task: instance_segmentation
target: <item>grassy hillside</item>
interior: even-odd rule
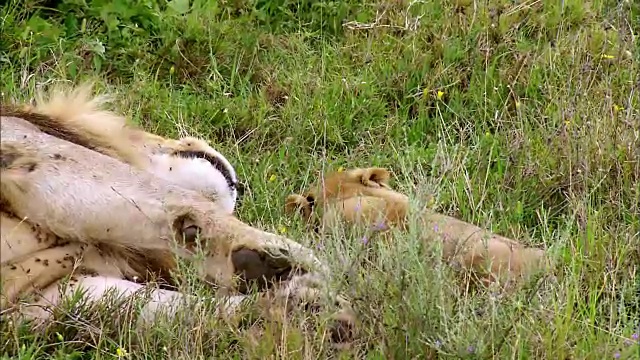
[[[147,129],[166,136],[195,135],[206,138],[231,159],[247,187],[238,216],[257,227],[280,232],[317,249],[339,274],[347,274],[348,285],[341,285],[361,316],[361,335],[354,347],[337,353],[324,344],[324,331],[303,333],[295,318],[285,333],[271,327],[259,341],[252,333],[237,332],[206,316],[172,318],[138,334],[107,307],[89,312],[95,323],[75,324],[68,313],[36,334],[3,321],[0,348],[6,358],[207,358],[279,358],[456,359],[640,359],[640,80],[640,3],[633,1],[593,0],[535,1],[408,0],[332,1],[245,0],[223,1],[93,0],[9,1],[2,7],[0,39],[0,85],[3,101],[28,100],[36,89],[60,82],[96,81],[99,89],[114,94],[113,107]],[[361,236],[351,232],[320,240],[305,233],[297,222],[283,216],[284,197],[305,187],[322,170],[374,165],[393,170],[393,185],[438,210],[533,245],[547,247],[557,263],[557,273],[508,298],[491,293],[467,295],[452,285],[452,272],[438,261],[437,254],[420,254],[412,233],[389,246],[373,244],[379,260],[363,269],[355,266],[362,254]]]

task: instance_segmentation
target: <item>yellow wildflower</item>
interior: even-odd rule
[[[123,357],[127,355],[127,351],[125,349],[118,347],[116,350],[116,355],[119,357]]]
[[[616,104],[614,104],[613,107],[613,112],[616,113],[621,112],[619,111],[624,110],[624,108],[623,107]]]
[[[519,109],[521,107],[521,103],[518,101],[516,101],[515,104],[516,109]]]
[[[601,57],[604,59],[613,59],[616,58],[612,55],[604,54],[603,53]]]
[[[438,100],[442,100],[443,96],[444,96],[444,92],[440,90],[438,90],[437,94],[437,98]]]
[[[170,73],[172,76],[175,72],[175,67],[172,65],[170,68],[169,74]]]
[[[286,226],[280,226],[279,229],[278,229],[281,234],[285,234],[287,231],[287,230]]]
[[[269,182],[274,182],[276,179],[276,175],[274,174],[272,174],[269,179]]]
[[[339,173],[344,171],[344,169],[341,165],[337,170],[338,174]]]

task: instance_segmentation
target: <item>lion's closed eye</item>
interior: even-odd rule
[[[199,237],[201,233],[201,228],[195,225],[190,225],[183,229],[182,232],[183,238],[186,244],[192,244],[196,242]]]
[[[177,240],[180,241],[189,248],[193,248],[197,243],[197,241],[201,234],[202,230],[200,226],[196,225],[195,221],[187,214],[178,217],[174,222],[174,228],[177,236]]]

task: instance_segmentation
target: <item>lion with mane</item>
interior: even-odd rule
[[[304,302],[337,307],[337,341],[341,341],[352,328],[353,316],[342,298],[325,290],[328,268],[309,249],[290,239],[257,229],[237,219],[233,213],[239,187],[235,172],[228,160],[202,140],[194,138],[166,139],[131,126],[120,115],[101,109],[107,98],[91,95],[91,85],[84,85],[70,91],[54,90],[47,96],[38,93],[35,105],[2,105],[1,122],[0,173],[1,276],[2,282],[0,307],[3,313],[13,310],[29,319],[45,320],[50,314],[42,309],[57,305],[71,290],[61,294],[58,289],[63,278],[73,275],[71,286],[86,288],[91,300],[99,300],[110,287],[130,295],[142,286],[139,282],[160,281],[169,284],[176,284],[173,272],[179,259],[191,259],[198,250],[205,253],[205,261],[196,268],[204,281],[215,284],[227,298],[230,312],[242,303],[250,289],[261,290],[266,302],[264,309],[268,313],[275,304]],[[153,299],[143,310],[152,316],[158,308],[175,308],[184,294],[164,289],[152,291]],[[31,299],[25,304],[19,299]]]

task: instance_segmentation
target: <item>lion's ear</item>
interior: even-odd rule
[[[381,187],[389,188],[388,183],[390,176],[389,171],[383,168],[368,168],[363,171],[361,177],[361,181],[365,186],[378,188]]]
[[[292,194],[287,197],[285,203],[285,213],[292,214],[298,212],[306,217],[308,217],[311,212],[313,204],[315,200],[311,194],[306,197],[296,194]]]

